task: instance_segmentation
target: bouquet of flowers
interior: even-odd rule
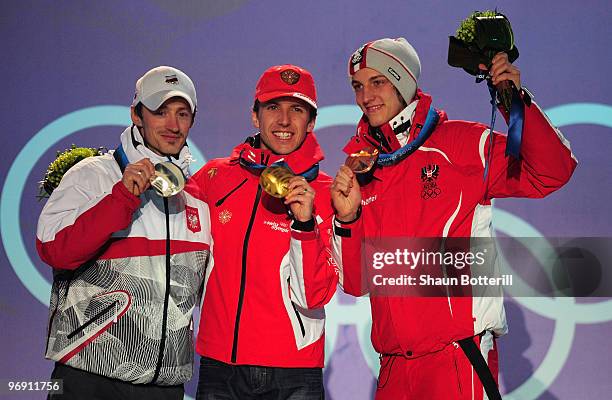
[[[496,11],[488,10],[484,11],[476,11],[462,21],[454,36],[449,36],[449,44],[448,61],[449,65],[462,68],[467,72],[477,77],[477,83],[488,77],[487,71],[480,70],[479,64],[490,66],[493,56],[499,52],[506,52],[511,63],[519,57],[518,50],[514,44],[514,37],[510,23],[506,16]],[[498,99],[508,112],[512,101],[512,85],[508,80],[497,85]]]
[[[102,155],[105,149],[101,148],[95,149],[93,148],[77,147],[73,143],[71,147],[62,152],[58,150],[56,158],[48,167],[44,179],[39,182],[39,200],[43,198],[48,198],[51,194],[58,186],[62,178],[66,172],[80,161],[89,157]]]

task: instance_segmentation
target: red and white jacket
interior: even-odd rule
[[[39,219],[37,233],[37,249],[42,260],[54,268],[46,357],[72,367],[108,377],[139,384],[177,385],[188,381],[192,375],[193,352],[192,313],[200,293],[211,240],[208,206],[201,199],[196,185],[189,178],[182,193],[164,199],[150,189],[137,198],[125,188],[120,167],[112,154],[86,158],[70,169],[47,201]],[[121,137],[121,145],[130,163],[148,157],[154,163],[168,160],[147,149],[136,127],[125,129]],[[185,146],[177,159],[171,159],[187,173],[189,151]]]
[[[371,182],[361,186],[362,214],[354,223],[346,224],[335,221],[333,250],[341,271],[340,282],[345,292],[357,296],[367,293],[370,288],[362,284],[361,247],[363,238],[413,237],[424,238],[465,237],[492,237],[491,219],[492,213],[491,199],[506,197],[541,198],[562,187],[569,179],[577,164],[568,143],[534,102],[525,101],[525,117],[520,160],[505,156],[506,136],[494,131],[490,168],[485,182],[483,175],[490,138],[488,127],[480,123],[447,119],[445,112],[438,112],[440,120],[432,134],[419,149],[395,165],[375,169]],[[506,334],[507,326],[502,297],[405,297],[371,296],[373,345],[377,352],[385,354],[403,354],[411,358],[439,350],[454,341],[490,330],[497,336]],[[417,103],[408,106],[411,121],[408,138],[413,140],[423,124],[431,103],[431,97],[419,91]],[[355,136],[346,148],[350,154],[360,145]]]
[[[299,149],[286,156],[275,155],[248,142],[235,147],[230,157],[210,161],[193,178],[199,186],[211,210],[212,235],[214,243],[211,247],[213,260],[207,269],[196,350],[201,355],[227,363],[276,367],[322,367],[324,362],[324,332],[325,314],[323,306],[333,297],[337,283],[337,270],[332,260],[330,246],[332,211],[329,190],[332,179],[321,171],[310,184],[316,192],[314,204],[315,230],[310,232],[292,229],[292,220],[283,201],[264,192],[259,184],[260,170],[247,166],[251,164],[268,165],[283,159],[296,174],[302,174],[324,158],[313,132],[308,134]]]

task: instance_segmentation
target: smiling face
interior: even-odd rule
[[[400,112],[406,105],[395,87],[384,75],[373,69],[369,68],[364,68],[357,71],[352,77],[351,83],[355,93],[356,102],[368,119],[370,125],[374,127],[380,126],[388,122]]]
[[[292,97],[281,97],[260,104],[258,110],[252,113],[252,122],[255,128],[259,129],[262,149],[269,150],[275,154],[284,155],[288,154],[296,150],[303,142],[307,133],[314,129],[315,119],[311,119],[310,106],[304,101],[300,99]]]
[[[142,118],[137,115],[134,106],[131,113],[132,120],[139,129],[145,141],[145,145],[155,153],[162,156],[173,155],[178,155],[185,144],[193,119],[193,114],[189,105],[185,99],[178,97],[174,97],[164,102],[157,110],[152,111],[143,106],[142,109]]]

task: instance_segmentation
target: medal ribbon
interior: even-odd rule
[[[430,106],[425,122],[419,134],[415,139],[392,153],[388,153],[380,154],[376,163],[379,166],[388,166],[396,164],[407,157],[423,145],[423,144],[431,134],[433,132],[439,121],[439,116],[433,106]]]
[[[295,174],[285,161],[278,161],[270,165],[271,166],[278,166],[286,168],[292,173],[297,176],[302,176],[309,182],[313,181],[318,176],[319,170],[319,164],[317,163],[310,168],[304,172],[300,174]],[[239,159],[239,163],[246,168],[256,170],[260,172],[264,170],[268,165],[252,162],[243,158],[241,153]]]

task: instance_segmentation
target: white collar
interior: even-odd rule
[[[190,177],[189,164],[194,161],[187,145],[183,146],[179,154],[178,159],[171,156],[160,156],[144,145],[144,140],[137,126],[132,125],[132,126],[125,129],[120,138],[121,144],[126,155],[130,163],[136,162],[144,158],[149,158],[153,164],[155,164],[166,161],[171,161],[182,169],[186,177]]]
[[[389,126],[393,129],[396,134],[396,137],[402,147],[408,143],[409,137],[410,127],[412,124],[415,112],[419,100],[415,100],[412,102],[389,121]],[[407,128],[399,132],[395,132],[396,128],[408,121],[409,119],[410,123]]]

